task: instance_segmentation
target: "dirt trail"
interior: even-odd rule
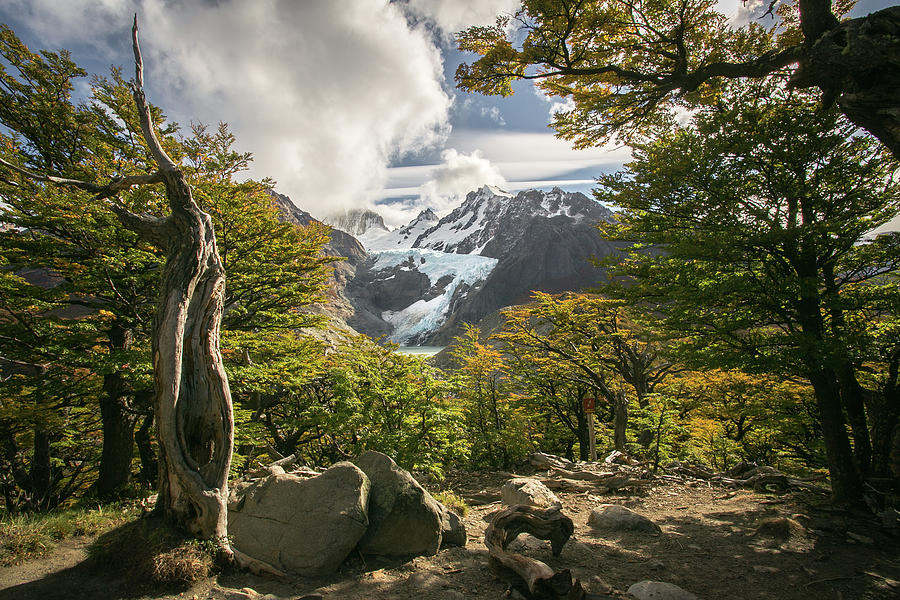
[[[802,493],[779,496],[710,486],[703,482],[655,484],[641,496],[558,492],[565,513],[575,521],[576,532],[559,557],[553,557],[548,544],[527,536],[516,541],[512,547],[557,569],[570,568],[591,592],[620,597],[631,584],[647,579],[673,583],[705,600],[726,598],[804,600],[895,600],[900,597],[900,539],[884,530],[871,516],[831,510],[820,501]],[[225,599],[224,589],[250,588],[267,600],[294,599],[315,593],[326,599],[357,600],[460,600],[466,598],[507,598],[507,586],[491,572],[482,536],[486,522],[499,507],[499,489],[508,474],[466,474],[445,483],[474,505],[464,519],[469,537],[466,547],[446,550],[433,557],[421,557],[406,561],[352,557],[330,578],[270,580],[243,574],[227,574],[174,593],[144,594],[129,589],[128,581],[108,581],[82,564],[88,540],[82,539],[63,543],[51,557],[0,570],[0,600],[35,600],[138,597],[143,600]],[[592,508],[604,503],[622,504],[658,523],[663,530],[660,536],[637,533],[598,534],[586,524]],[[766,520],[789,518],[803,527],[756,535],[760,524]]]

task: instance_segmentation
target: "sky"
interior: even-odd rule
[[[451,34],[468,26],[490,24],[498,14],[514,12],[519,2],[515,0],[0,0],[0,22],[8,24],[31,49],[70,49],[73,59],[91,73],[106,74],[111,66],[123,67],[127,77],[133,72],[130,32],[132,15],[138,13],[148,98],[185,129],[196,121],[211,125],[225,121],[236,135],[238,150],[254,153],[250,177],[276,179],[276,188],[318,219],[353,208],[373,208],[393,227],[405,224],[426,206],[443,215],[457,205],[467,192],[489,183],[510,191],[558,186],[569,191],[588,192],[598,174],[619,170],[630,155],[628,147],[606,147],[574,151],[568,142],[557,140],[548,126],[552,113],[566,106],[563,98],[547,98],[527,82],[516,83],[514,96],[503,98],[468,94],[455,89],[453,78],[458,63],[474,59],[457,51]],[[738,23],[749,19],[760,2],[746,6],[738,0],[719,0],[719,9]],[[862,15],[889,4],[889,0],[861,0],[854,12]],[[89,81],[79,83],[84,94]]]

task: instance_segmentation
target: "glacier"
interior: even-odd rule
[[[394,268],[409,268],[401,265],[410,262],[415,265],[417,270],[427,276],[433,287],[442,279],[451,276],[452,280],[445,286],[442,292],[429,300],[421,299],[399,311],[384,311],[380,317],[395,328],[389,339],[402,345],[439,328],[445,321],[456,291],[463,284],[474,287],[483,282],[497,264],[498,259],[476,255],[448,253],[428,249],[414,248],[379,251],[372,271],[378,271]]]

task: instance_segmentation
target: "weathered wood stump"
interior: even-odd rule
[[[544,562],[524,556],[507,552],[506,547],[522,533],[528,533],[536,537],[550,542],[553,555],[558,557],[574,530],[574,524],[570,518],[562,514],[558,506],[544,509],[525,505],[514,505],[498,513],[485,530],[485,544],[489,550],[491,567],[498,576],[508,582],[527,598],[538,600],[565,599],[578,600],[602,597],[587,594],[578,580],[573,578],[568,568],[557,573]]]

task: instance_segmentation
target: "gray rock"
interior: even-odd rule
[[[465,527],[460,518],[457,514],[439,503],[442,509],[441,522],[442,534],[441,547],[452,547],[450,546],[464,547],[467,540],[467,533]]]
[[[253,600],[259,597],[258,593],[250,588],[244,588],[240,590],[228,588],[224,588],[219,586],[215,586],[208,591],[212,600]]]
[[[388,556],[434,555],[441,546],[445,508],[420,486],[410,474],[401,468],[389,457],[379,452],[369,451],[358,458],[356,463],[371,481],[371,491],[369,501],[369,528],[359,543],[360,552]]]
[[[508,549],[513,552],[525,552],[548,551],[550,550],[550,546],[549,542],[539,539],[529,534],[521,534],[511,543],[509,545]]]
[[[697,596],[673,584],[663,582],[651,581],[641,581],[632,586],[626,591],[638,600],[698,600]]]
[[[272,475],[261,480],[245,490],[243,496],[230,504],[228,529],[236,548],[249,555],[284,570],[307,576],[321,575],[333,572],[353,549],[365,533],[368,523],[367,512],[370,484],[364,473],[351,463],[343,462],[335,465],[317,477],[303,479],[289,474]]]
[[[662,533],[660,527],[647,518],[625,507],[617,505],[602,505],[591,511],[588,523],[592,528],[619,531],[635,531],[656,534]]]
[[[541,482],[533,478],[514,478],[505,482],[501,488],[501,500],[504,505],[510,506],[518,504],[523,504],[543,508],[547,508],[554,505],[561,505],[558,497]]]

